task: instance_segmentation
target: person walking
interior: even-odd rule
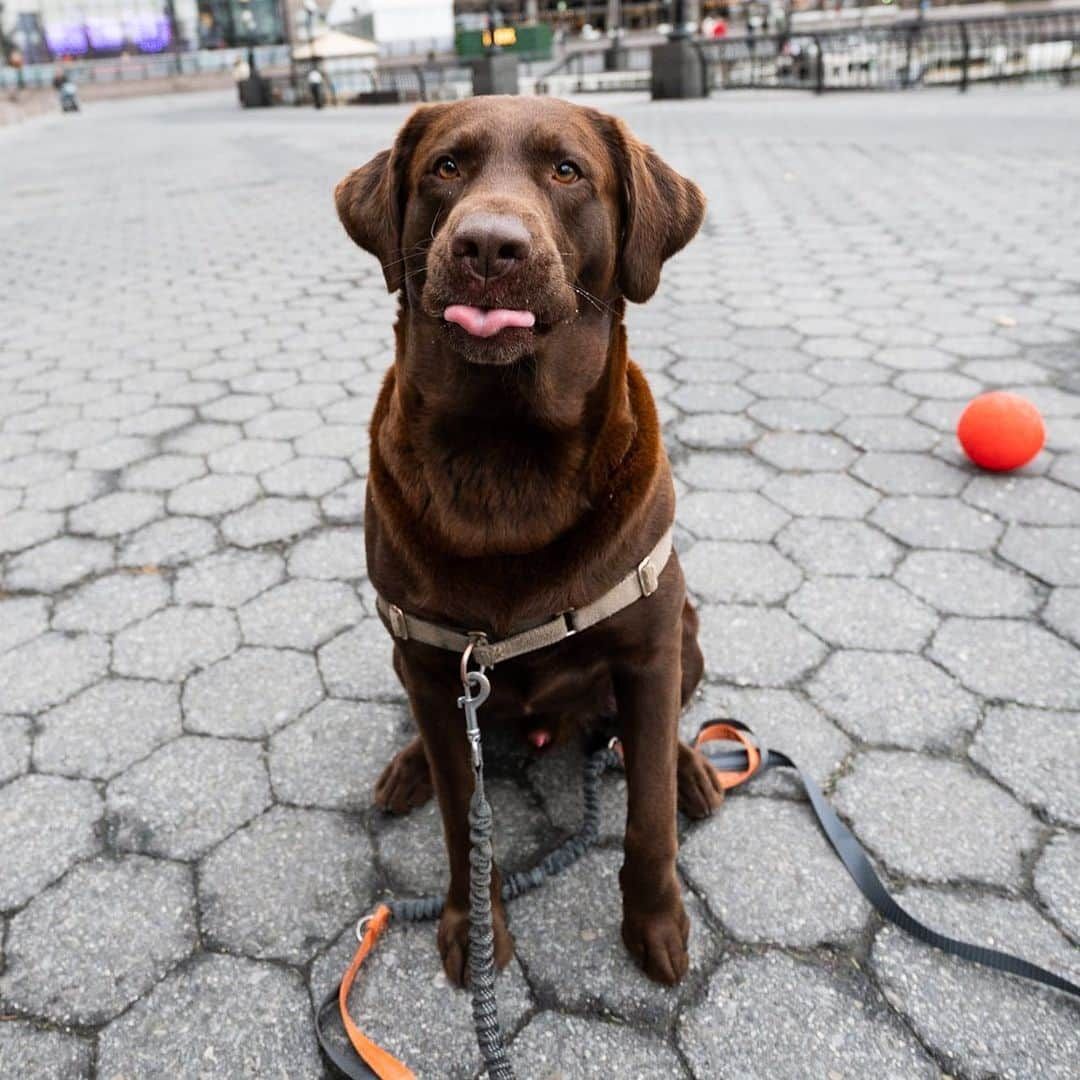
[[[307,78],[312,97],[313,102],[315,109],[321,109],[325,103],[325,93],[324,78],[317,64],[309,71]]]

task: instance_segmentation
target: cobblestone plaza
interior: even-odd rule
[[[354,922],[379,897],[437,890],[443,882],[442,835],[433,805],[396,820],[371,808],[373,781],[412,730],[365,572],[361,530],[368,416],[392,351],[393,306],[376,263],[345,238],[330,202],[333,183],[391,141],[405,108],[241,112],[228,94],[125,101],[0,132],[0,1078],[28,1080],[330,1076],[313,1039],[312,1010],[352,955]],[[1080,92],[1055,88],[1003,88],[975,92],[813,97],[732,93],[706,102],[654,104],[632,97],[600,99],[706,191],[711,209],[701,236],[669,265],[657,298],[629,315],[631,351],[653,384],[679,489],[678,546],[701,619],[708,684],[684,720],[685,735],[719,712],[740,718],[818,778],[904,905],[937,929],[1015,952],[1078,981],[1080,968]],[[672,990],[646,981],[618,941],[623,780],[605,778],[603,843],[564,876],[509,908],[517,955],[497,985],[517,1073],[528,1078],[1076,1077],[1080,1053],[1080,1007],[1059,995],[942,956],[881,925],[822,839],[794,781],[774,773],[751,784],[705,823],[682,823],[679,863],[692,923],[690,975]],[[468,996],[446,986],[431,924],[392,928],[362,974],[350,1004],[360,1026],[426,1077],[478,1075]],[[507,744],[492,760],[497,859],[508,869],[528,866],[576,827],[580,757],[568,747],[537,758]],[[981,474],[962,457],[952,432],[964,403],[988,388],[1015,389],[1039,405],[1048,426],[1047,451],[1013,476]]]

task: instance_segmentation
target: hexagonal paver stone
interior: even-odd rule
[[[177,687],[146,681],[113,678],[100,683],[40,717],[34,748],[34,763],[41,771],[88,778],[108,779],[171,739],[182,734]]]
[[[240,608],[238,615],[246,643],[308,649],[314,649],[346,627],[354,625],[363,617],[363,610],[353,588],[343,583],[302,579],[289,581],[268,591]]]
[[[995,784],[978,776],[957,763],[907,752],[870,751],[856,758],[853,771],[836,784],[835,808],[850,819],[858,836],[894,870],[909,877],[936,882],[970,879],[1011,887],[1018,885],[1023,857],[1038,842],[1039,828],[1035,819]]]
[[[879,501],[880,496],[870,488],[847,475],[820,474],[781,475],[766,485],[763,494],[797,517],[861,518]]]
[[[982,765],[1020,799],[1053,818],[1080,827],[1080,786],[1076,782],[1076,764],[1080,759],[1080,713],[1059,713],[1011,705],[990,709],[969,751],[971,757]]]
[[[1059,994],[938,952],[887,925],[877,934],[870,961],[888,999],[952,1074],[969,1076],[1070,1077],[1080,1056],[1080,1032],[1074,1003]],[[985,896],[974,900],[915,887],[897,897],[902,906],[931,927],[962,940],[1006,950],[1077,981],[1080,977],[1077,952],[1025,902]]]
[[[105,639],[92,635],[67,635],[50,633],[33,639],[0,656],[0,713],[32,713],[60,702],[101,677],[108,667],[109,648]]]
[[[271,803],[271,793],[260,746],[251,743],[186,735],[163,747],[110,783],[107,792],[107,825],[112,842],[119,848],[181,859],[194,859],[260,813]]]
[[[11,597],[0,599],[0,654],[40,635],[49,627],[49,602],[43,597]]]
[[[172,517],[151,524],[136,532],[123,546],[120,553],[121,564],[128,566],[167,566],[180,565],[208,554],[218,546],[218,532],[209,522],[193,517]]]
[[[29,721],[24,718],[15,716],[5,717],[0,716],[0,785],[22,774],[29,768],[31,749],[31,730]]]
[[[731,717],[749,726],[764,746],[777,748],[788,755],[821,786],[825,786],[851,750],[851,740],[824,717],[818,709],[795,692],[783,690],[740,690],[724,686],[706,685],[680,719],[680,732],[685,741],[692,744],[703,723],[724,717]],[[777,768],[754,777],[751,782],[752,794],[782,794],[805,798],[802,784],[791,770]],[[707,755],[723,744],[707,744],[703,752]]]
[[[175,1080],[205,1080],[210,1075],[225,1077],[287,1077],[291,1080],[312,1080],[323,1075],[312,1025],[310,1000],[299,975],[278,966],[230,956],[200,954],[192,964],[172,974],[120,1018],[109,1025],[99,1037],[98,1072],[99,1080],[121,1080],[126,1077],[167,1075]]]
[[[1080,939],[1080,896],[1075,885],[1080,876],[1080,835],[1073,833],[1059,833],[1048,845],[1037,864],[1034,876],[1034,884],[1039,897],[1053,918],[1075,939]]]
[[[284,575],[284,562],[280,556],[272,552],[242,552],[228,550],[204,559],[179,571],[175,584],[175,594],[177,602],[188,604],[208,604],[223,607],[238,607],[280,581]]]
[[[759,543],[700,541],[681,560],[690,591],[710,601],[741,603],[772,603],[781,600],[801,584],[802,576],[800,570],[769,545]]]
[[[335,458],[303,456],[270,469],[260,474],[259,478],[262,485],[270,495],[316,498],[321,497],[351,478],[353,474],[346,463]]]
[[[112,633],[135,621],[144,618],[163,607],[169,601],[169,587],[167,582],[155,574],[118,573],[92,582],[56,603],[52,627],[59,630],[87,630],[102,633]]]
[[[945,496],[958,494],[970,479],[969,474],[927,454],[872,452],[864,455],[851,471],[860,479],[883,493],[891,495]]]
[[[216,516],[234,511],[251,502],[261,494],[259,484],[254,478],[242,475],[211,475],[194,480],[172,491],[168,497],[167,507],[171,514],[183,514],[199,516]]]
[[[783,525],[790,520],[789,515],[761,496],[752,492],[695,492],[679,499],[677,517],[679,523],[701,539],[761,541],[770,540]]]
[[[837,433],[860,449],[879,451],[919,451],[932,449],[940,438],[937,432],[907,417],[876,417],[850,417],[836,428]]]
[[[405,694],[392,667],[392,639],[378,618],[366,618],[359,621],[355,627],[319,649],[318,656],[319,666],[329,693],[334,696],[367,700],[400,700]]]
[[[633,961],[621,938],[622,907],[618,876],[623,856],[620,850],[594,851],[543,887],[516,900],[510,913],[517,952],[529,974],[530,982],[542,1000],[556,1000],[566,1009],[617,1016],[639,1025],[660,1026],[668,1022],[679,1005],[679,990],[649,981]],[[692,922],[689,941],[691,973],[699,973],[713,961],[718,945],[693,896],[686,894],[686,908]]]
[[[135,530],[162,516],[163,512],[162,498],[154,494],[130,492],[114,492],[69,512],[69,526],[72,532],[102,537],[115,537]]]
[[[176,682],[198,668],[207,666],[233,652],[240,642],[234,613],[215,608],[173,607],[160,612],[120,633],[114,641],[114,668],[119,673]]]
[[[679,387],[667,395],[667,401],[688,413],[740,413],[753,400],[752,396],[736,386],[717,382],[711,382]]]
[[[449,874],[441,817],[436,801],[432,800],[405,816],[376,814],[375,819],[375,838],[380,861],[396,894],[408,896],[444,893],[447,886]],[[493,842],[495,863],[504,873],[529,870],[562,839],[544,818],[527,789],[515,779],[487,777],[486,788],[495,823]],[[580,824],[580,784],[578,780],[578,814],[570,831],[576,831]]]
[[[990,514],[978,511],[952,498],[936,498],[915,496],[887,497],[872,512],[869,520],[899,540],[914,547],[980,551],[991,549],[1003,531],[1001,524]]]
[[[735,605],[710,605],[701,609],[701,641],[710,677],[730,680],[737,685],[780,686],[794,681],[821,661],[827,650],[824,644],[805,630],[784,611]]]
[[[696,1077],[718,1078],[768,1077],[772,1080],[805,1080],[811,1062],[813,1075],[832,1078],[874,1076],[896,1080],[921,1077],[931,1080],[940,1076],[935,1064],[881,1001],[866,980],[849,967],[821,968],[774,951],[761,956],[732,958],[723,963],[709,981],[707,995],[683,1015],[677,1027],[677,1042]],[[731,1031],[769,1031],[768,1038],[731,1039]]]
[[[228,541],[243,548],[248,548],[271,542],[291,539],[313,528],[318,522],[318,514],[315,505],[307,500],[271,497],[262,499],[253,505],[229,515],[222,521],[222,532]]]
[[[211,468],[215,473],[234,474],[256,474],[290,459],[295,454],[290,444],[286,442],[266,440],[246,439],[242,441],[212,452],[207,459]]]
[[[100,573],[112,567],[114,558],[112,545],[109,541],[69,537],[60,537],[18,554],[8,561],[3,581],[8,589],[47,593],[58,592],[77,581],[92,574]]]
[[[0,985],[5,1000],[25,1010],[63,1023],[96,1024],[114,1017],[145,992],[196,946],[194,891],[189,868],[137,856],[100,860],[76,867],[61,883],[43,893],[12,919],[8,940],[8,966]]]
[[[856,459],[857,453],[851,446],[835,436],[810,433],[774,432],[763,437],[754,446],[754,453],[780,469],[799,471],[843,471]]]
[[[396,750],[402,746],[409,717],[405,709],[392,706],[330,700],[317,706],[271,740],[269,760],[271,780],[276,797],[293,804],[338,809],[364,810],[371,805],[375,781]]]
[[[676,475],[691,487],[712,491],[751,491],[759,489],[775,476],[776,471],[742,451],[708,453],[692,453],[684,460],[675,465]]]
[[[1013,525],[1009,528],[999,548],[1001,556],[1034,576],[1051,585],[1080,585],[1080,528],[1039,528]]]
[[[6,1077],[37,1078],[55,1077],[67,1080],[91,1080],[91,1044],[86,1040],[72,1034],[38,1028],[27,1022],[15,1020],[0,1021],[0,1074]]]
[[[366,485],[364,480],[358,480],[343,485],[320,500],[320,507],[326,519],[336,524],[353,523],[362,523]]]
[[[834,577],[808,580],[787,602],[788,610],[807,627],[833,644],[850,647],[873,649],[919,650],[938,624],[938,618],[933,611],[888,580]]]
[[[303,963],[341,929],[341,922],[356,918],[368,909],[375,871],[371,844],[359,823],[339,813],[274,807],[253,823],[230,838],[203,861],[199,884],[200,906],[204,936],[226,948],[261,958],[279,958],[292,963]]]
[[[365,1034],[423,1077],[471,1080],[483,1066],[472,1022],[470,994],[449,985],[437,952],[435,922],[392,922],[364,965],[349,997],[350,1012]],[[507,1034],[519,1025],[532,1004],[528,986],[517,961],[513,959],[496,980],[498,1019]],[[313,999],[319,1003],[342,976],[357,946],[351,925],[325,954],[312,965],[311,988]],[[336,1015],[328,1031],[340,1048],[349,1046]]]
[[[976,616],[1028,615],[1038,605],[1039,599],[1027,578],[1002,568],[979,556],[954,552],[916,551],[909,556],[896,574],[897,581],[940,611],[947,613]]]
[[[51,539],[63,530],[63,514],[32,510],[18,510],[0,517],[0,556],[16,552]]]
[[[979,620],[952,618],[944,623],[932,642],[930,655],[948,669],[965,685],[986,697],[1044,707],[1080,708],[1080,665],[1075,648],[1035,624],[1018,620]]]
[[[766,399],[752,404],[747,410],[747,414],[760,424],[776,431],[794,431],[829,432],[844,418],[842,413],[819,402],[790,399]]]
[[[102,800],[89,782],[37,775],[25,775],[0,789],[0,864],[4,869],[0,879],[0,910],[19,906],[65,872],[72,863],[95,852],[99,845],[95,830],[103,809]]]
[[[260,738],[277,730],[294,720],[324,696],[314,658],[289,650],[254,648],[242,648],[230,657],[191,677],[184,687],[184,705],[185,725],[188,730],[219,736]]]
[[[675,435],[683,445],[700,450],[741,448],[750,445],[761,432],[760,428],[744,416],[738,415],[699,413],[683,418],[674,429]]]
[[[859,521],[806,518],[797,518],[789,523],[776,538],[777,547],[810,574],[868,576],[888,575],[901,555],[900,547],[882,533]]]
[[[808,807],[776,799],[733,797],[707,821],[695,825],[680,849],[679,866],[731,938],[750,943],[771,943],[800,947],[854,940],[869,919],[870,909],[824,837]]]
[[[189,456],[162,454],[126,469],[120,480],[120,486],[126,489],[143,489],[166,492],[174,490],[189,481],[205,474],[207,468],[201,459]]]
[[[621,1024],[545,1011],[535,1015],[513,1042],[510,1057],[521,1076],[561,1078],[565,1080],[583,1080],[595,1076],[618,1077],[622,1080],[650,1080],[683,1076],[684,1069],[675,1051],[659,1037],[645,1034]]]
[[[291,550],[288,557],[288,567],[290,575],[328,580],[350,580],[363,577],[367,571],[362,531],[355,529],[334,529],[321,531],[316,535],[300,541]]]
[[[921,657],[907,654],[843,651],[833,654],[815,674],[807,688],[812,698],[845,729],[866,742],[916,749],[951,749],[977,725],[980,714],[977,700],[944,672]]]
[[[998,477],[979,476],[971,481],[963,495],[964,501],[992,513],[1002,520],[1034,525],[1080,525],[1080,492],[1042,477],[1019,476],[1013,477]]]

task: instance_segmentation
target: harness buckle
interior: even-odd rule
[[[405,614],[399,606],[392,604],[388,606],[388,617],[393,635],[402,640],[408,640],[409,636],[407,622]]]
[[[644,597],[650,596],[657,590],[659,574],[652,562],[651,556],[647,556],[637,567],[637,577]]]

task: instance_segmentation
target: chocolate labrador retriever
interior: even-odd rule
[[[395,362],[386,375],[371,423],[371,457],[364,519],[368,570],[394,641],[394,667],[407,692],[420,734],[387,767],[376,788],[376,803],[388,811],[405,812],[437,794],[451,871],[438,942],[446,973],[458,985],[467,979],[469,845],[467,817],[474,776],[460,708],[459,655],[408,636],[405,618],[484,634],[492,642],[590,605],[638,567],[674,522],[675,495],[652,396],[641,371],[627,356],[624,301],[645,302],[657,288],[662,264],[692,239],[704,216],[704,196],[613,117],[556,99],[485,97],[417,108],[392,146],[346,177],[335,190],[338,213],[351,239],[380,260],[388,289],[399,294]],[[686,973],[688,926],[676,873],[676,808],[700,818],[720,804],[723,793],[704,759],[678,740],[676,719],[703,673],[694,614],[675,553],[635,602],[557,644],[499,663],[481,721],[522,724],[527,731],[566,731],[615,712],[624,749],[628,804],[622,884],[624,942],[647,976],[670,984]],[[496,963],[506,965],[512,947],[494,875]]]

